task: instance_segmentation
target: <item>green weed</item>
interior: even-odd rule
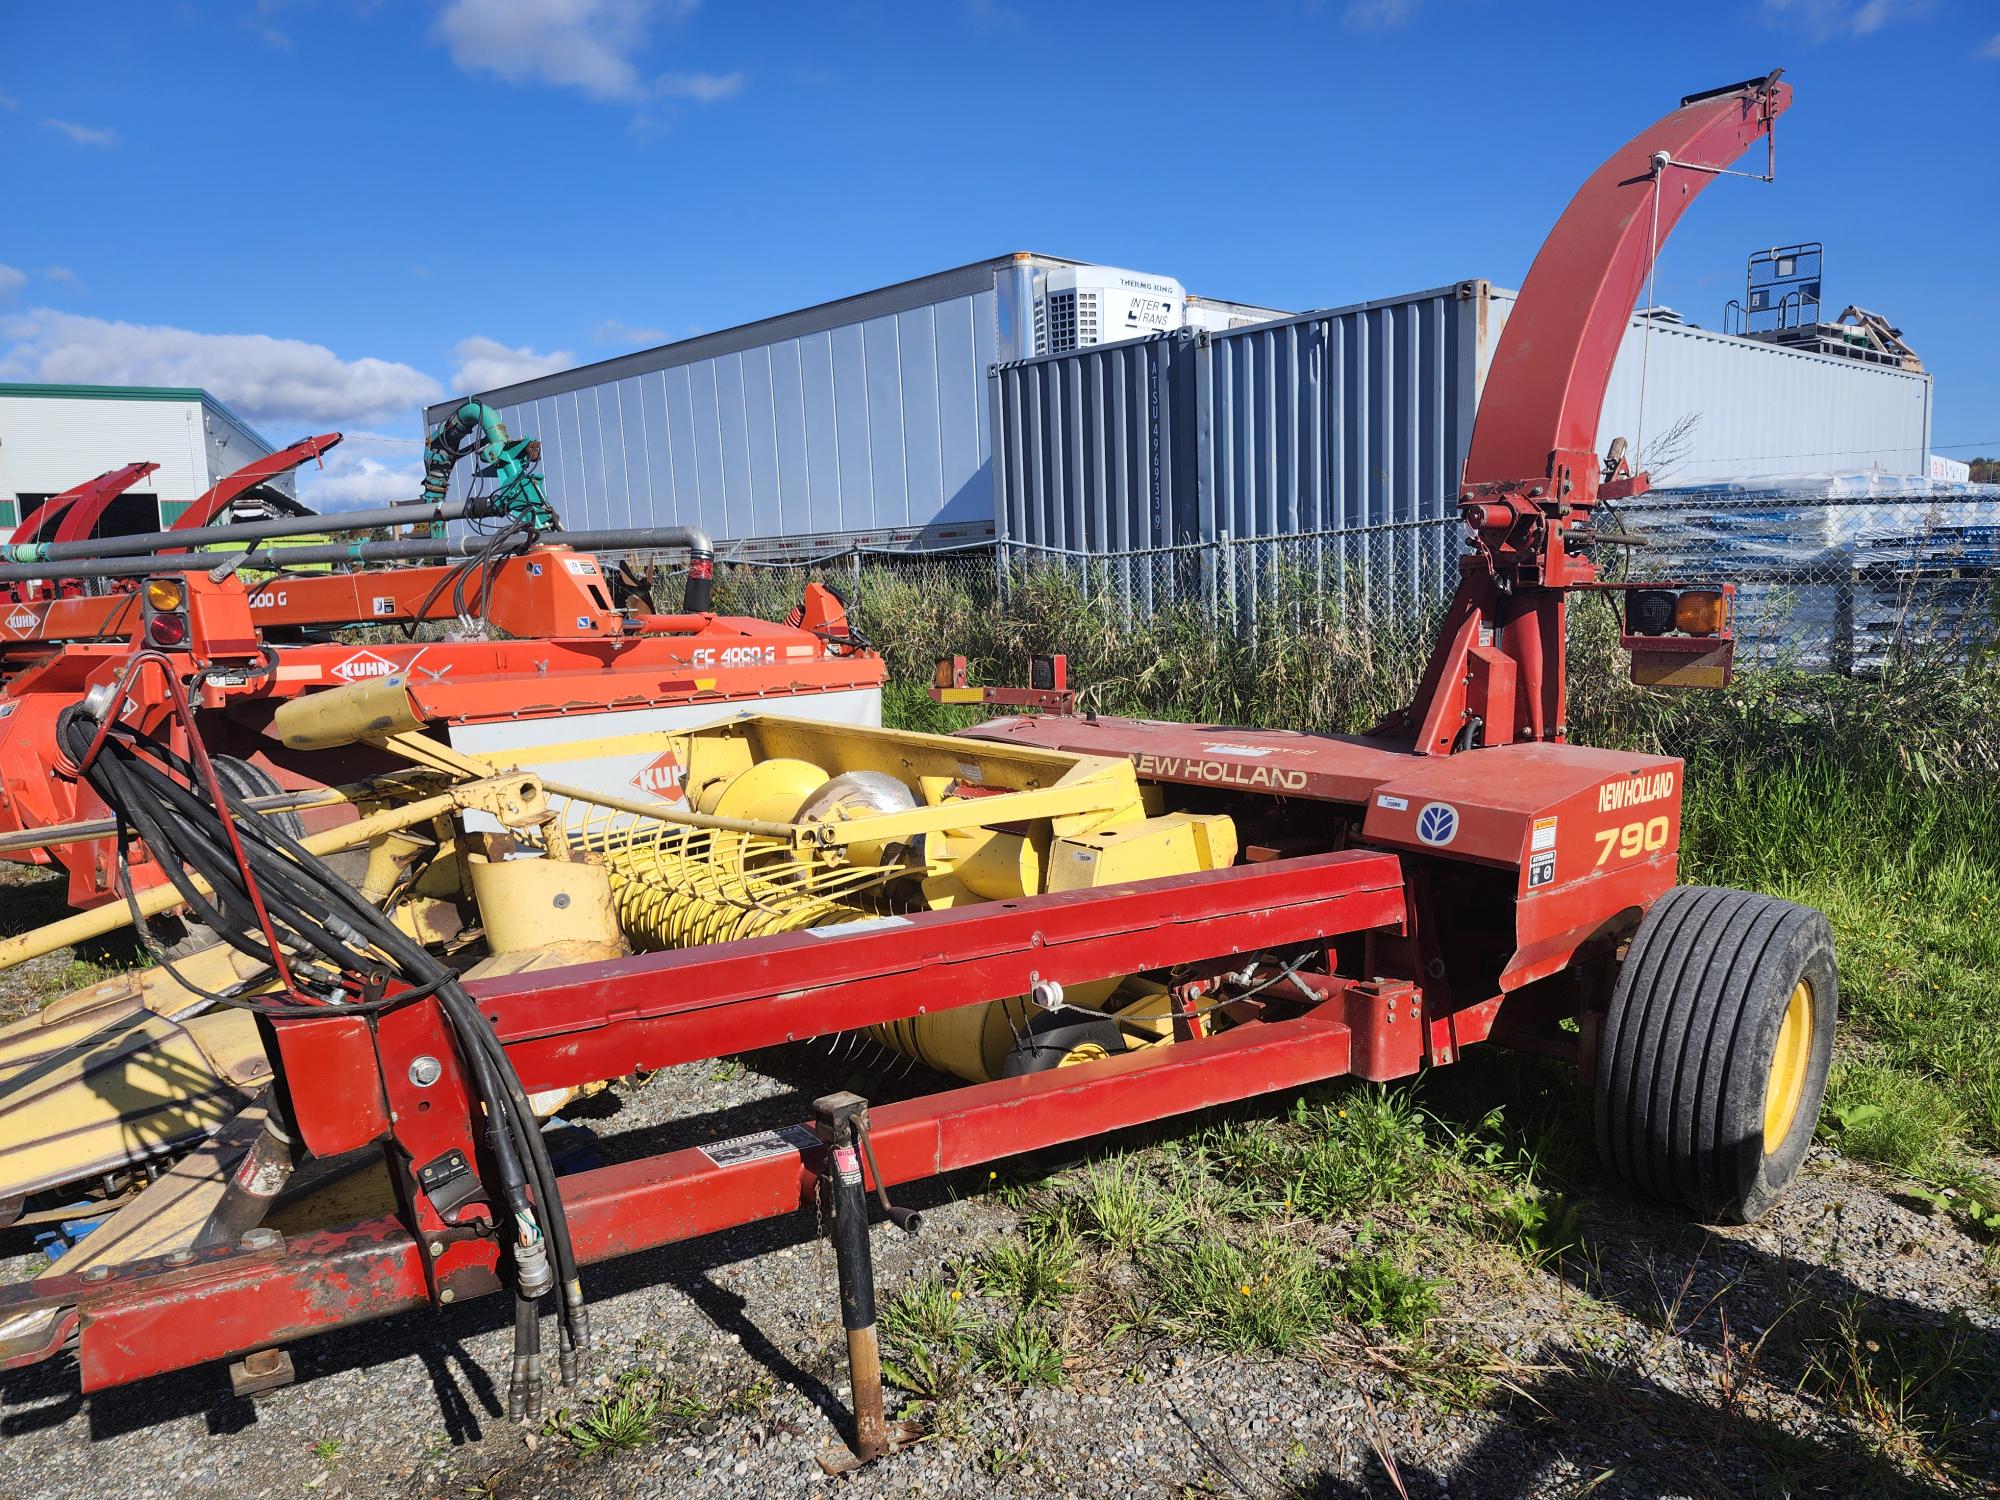
[[[1063,1377],[1063,1352],[1045,1323],[1022,1311],[1006,1322],[995,1326],[990,1334],[985,1364],[989,1370],[1023,1386],[1061,1385]]]
[[[1350,1320],[1364,1327],[1379,1328],[1399,1339],[1420,1338],[1427,1323],[1439,1310],[1437,1283],[1409,1271],[1388,1254],[1378,1253],[1355,1258],[1338,1271],[1340,1297]]]
[[[1025,1309],[1054,1303],[1076,1291],[1081,1252],[1073,1231],[1061,1222],[1045,1220],[1028,1224],[1024,1238],[1002,1240],[981,1256],[977,1268],[980,1285],[988,1293]]]
[[[1084,1236],[1116,1250],[1134,1254],[1175,1236],[1185,1228],[1191,1216],[1187,1206],[1156,1190],[1136,1159],[1123,1156],[1089,1167],[1076,1207]]]

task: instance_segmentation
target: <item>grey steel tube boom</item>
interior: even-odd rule
[[[496,513],[486,497],[474,497],[467,500],[437,504],[405,504],[329,515],[285,517],[266,521],[232,523],[177,532],[154,532],[65,542],[10,544],[0,548],[0,562],[23,564],[72,560],[89,560],[183,551],[219,543],[260,541],[279,538],[491,517]]]
[[[462,537],[431,537],[246,551],[93,559],[69,563],[55,562],[0,563],[0,583],[63,578],[119,578],[201,570],[232,572],[241,567],[262,568],[349,563],[367,564],[433,558],[464,558],[478,555],[493,540],[489,535]],[[548,533],[544,541],[582,551],[664,548],[686,548],[699,559],[712,557],[713,545],[705,531],[677,526],[598,531]]]

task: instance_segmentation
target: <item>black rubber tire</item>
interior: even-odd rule
[[[148,929],[169,960],[177,960],[214,946],[221,938],[208,924],[192,920],[185,909],[161,914],[148,921]],[[217,755],[209,757],[217,778],[225,790],[243,798],[279,795],[284,789],[268,772],[232,756]],[[295,808],[268,814],[268,822],[297,840],[306,834],[302,817]]]
[[[1600,1038],[1595,1085],[1595,1123],[1600,1155],[1612,1172],[1637,1191],[1683,1205],[1710,1221],[1748,1222],[1762,1215],[1788,1186],[1813,1139],[1830,1065],[1838,1001],[1838,974],[1830,925],[1820,912],[1768,896],[1712,887],[1675,887],[1657,902],[1640,925],[1618,974]],[[1764,1148],[1765,1097],[1779,1030],[1795,988],[1803,979],[1812,989],[1812,1024],[1803,1089],[1786,1136],[1768,1153]]]
[[[1077,1020],[1072,1012],[1053,1012],[1037,1017],[1023,1036],[1018,1039],[1003,1062],[1000,1071],[1000,1077],[1017,1077],[1049,1070],[1060,1065],[1062,1059],[1077,1047],[1094,1043],[1114,1055],[1128,1050],[1124,1033],[1114,1020],[1107,1017]]]

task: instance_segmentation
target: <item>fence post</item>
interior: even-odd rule
[[[1836,583],[1834,635],[1831,668],[1840,675],[1853,676],[1855,662],[1855,628],[1854,613],[1856,582],[1856,569],[1852,555],[1843,553]]]

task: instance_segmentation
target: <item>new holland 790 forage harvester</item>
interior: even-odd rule
[[[824,1202],[841,1273],[861,1459],[888,1447],[875,1354],[866,1202],[909,1180],[1324,1079],[1399,1079],[1487,1040],[1571,1053],[1594,1084],[1603,1157],[1633,1187],[1721,1219],[1755,1216],[1787,1185],[1812,1136],[1832,1040],[1837,978],[1827,923],[1815,912],[1759,895],[1675,886],[1681,762],[1565,742],[1565,595],[1610,590],[1640,682],[1723,683],[1732,657],[1724,590],[1602,582],[1589,560],[1596,506],[1646,482],[1593,450],[1610,367],[1655,248],[1697,190],[1771,130],[1790,93],[1775,75],[1693,97],[1623,147],[1581,188],[1538,255],[1500,343],[1476,423],[1460,499],[1471,537],[1458,593],[1413,703],[1364,736],[1212,728],[1046,713],[940,737],[748,715],[649,739],[681,766],[678,801],[551,804],[544,769],[605,753],[594,744],[479,758],[435,738],[421,694],[401,678],[340,686],[278,706],[270,733],[295,751],[400,757],[424,817],[478,808],[505,832],[463,838],[456,860],[477,907],[484,947],[440,956],[218,781],[194,735],[177,756],[117,720],[114,692],[75,706],[60,726],[69,765],[176,877],[170,892],[230,939],[210,968],[135,984],[156,1008],[239,1017],[274,1064],[273,1080],[163,1175],[124,1186],[108,1220],[35,1280],[0,1290],[0,1361],[13,1366],[72,1351],[86,1391],[223,1359],[240,1391],[288,1379],[285,1343],[328,1329],[502,1290],[516,1298],[513,1410],[530,1412],[541,1393],[540,1304],[553,1293],[566,1378],[588,1346],[582,1267]],[[550,1097],[642,1070],[859,1029],[968,1083],[893,1105],[830,1094],[796,1127],[558,1176],[537,1125]],[[92,1046],[87,1005],[56,1027],[62,1047]]]

